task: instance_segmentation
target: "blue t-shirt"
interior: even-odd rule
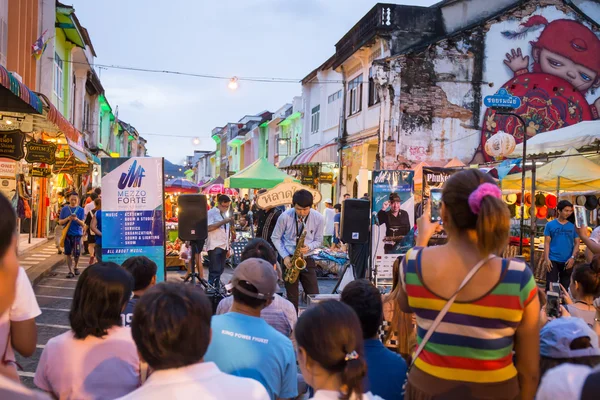
[[[125,308],[125,309],[121,315],[122,323],[123,326],[130,327],[131,325],[132,320],[134,311],[136,304],[140,297],[134,295],[128,302]]]
[[[64,219],[68,217],[72,214],[76,215],[78,219],[84,221],[85,217],[84,209],[80,206],[70,207],[69,205],[65,205],[62,209],[60,214],[59,219]],[[75,221],[72,221],[70,225],[68,230],[67,235],[72,236],[83,236],[83,227]],[[68,220],[65,225],[68,224]]]
[[[101,232],[102,234],[102,214],[101,210],[98,210],[95,215],[97,223],[96,226],[97,230]],[[102,236],[96,235],[95,240],[95,244],[99,246],[102,246]]]
[[[232,375],[254,379],[261,383],[266,389],[272,399],[278,398],[293,398],[297,396],[297,373],[295,352],[291,341],[272,327],[262,318],[249,316],[234,312],[230,312],[225,314],[213,316],[211,321],[212,339],[204,359],[205,362],[214,362],[222,372]]]
[[[365,385],[365,393],[367,390],[387,400],[403,400],[404,396],[403,386],[406,381],[407,369],[407,365],[404,359],[399,355],[389,350],[377,339],[366,339],[364,343],[365,357],[367,365],[367,373]]]
[[[550,260],[563,263],[568,261],[573,254],[574,246],[574,240],[578,237],[573,223],[569,222],[562,224],[557,219],[547,223],[543,235],[551,237],[549,256]]]

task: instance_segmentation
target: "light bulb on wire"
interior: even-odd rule
[[[228,88],[232,90],[237,90],[239,85],[238,84],[238,78],[234,76],[235,77],[231,78],[228,84]]]
[[[193,145],[198,146],[200,143],[200,139],[196,137],[196,139],[195,137],[192,141]]]

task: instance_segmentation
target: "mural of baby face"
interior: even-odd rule
[[[593,87],[596,88],[600,86],[600,79],[597,73],[589,68],[574,62],[568,58],[548,50],[544,49],[534,48],[533,53],[534,59],[539,65],[542,72],[557,76],[571,83],[575,88],[581,92],[585,92]]]

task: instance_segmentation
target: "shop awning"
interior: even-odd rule
[[[299,154],[293,161],[293,165],[299,165],[315,163],[338,163],[337,148],[337,142],[332,142],[322,145],[317,145],[310,148],[306,149]]]
[[[286,157],[281,161],[279,162],[278,167],[279,168],[286,168],[292,166],[295,158],[302,153],[295,153],[297,154],[290,155]]]
[[[527,140],[526,146],[527,156],[544,155],[548,155],[566,152],[570,148],[574,148],[579,150],[590,146],[594,146],[600,143],[600,121],[585,121],[563,128],[538,134]],[[509,158],[522,158],[523,150],[522,144],[518,144]]]
[[[43,111],[43,104],[39,97],[26,86],[18,80],[2,66],[0,64],[0,111],[24,113],[36,113],[41,114]]]
[[[241,189],[244,188],[260,189],[262,188],[269,189],[283,182],[287,179],[294,181],[298,181],[277,168],[264,158],[260,158],[239,172],[225,180],[225,187],[229,187]]]
[[[88,160],[85,149],[82,148],[80,144],[72,141],[68,138],[67,137],[67,142],[69,146],[70,151],[72,152],[73,156],[83,163],[88,165]]]
[[[536,190],[554,192],[558,190],[570,192],[589,191],[593,190],[597,191],[600,187],[600,166],[578,153],[575,149],[571,148],[564,153],[562,157],[559,157],[548,163],[538,168],[536,172]],[[521,190],[522,177],[520,173],[506,176],[502,181],[502,190]],[[527,172],[525,187],[530,189],[531,185],[531,172]]]

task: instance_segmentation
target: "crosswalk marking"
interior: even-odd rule
[[[21,266],[28,266],[35,265],[39,264],[39,261],[23,261],[25,262],[20,262]]]
[[[54,311],[65,312],[69,312],[72,310],[68,309],[56,308],[45,307],[41,307],[39,308],[43,311]]]
[[[35,373],[32,372],[18,371],[18,375],[21,377],[35,378]]]
[[[56,286],[46,285],[42,285],[38,284],[37,287],[49,288],[56,289],[64,289],[73,290],[76,288],[74,287],[64,287]]]
[[[72,297],[55,296],[43,295],[36,294],[36,297],[40,297],[49,298],[59,299],[72,300]]]
[[[57,278],[47,277],[48,278],[44,278],[46,279],[62,281],[75,282],[74,279],[61,278]],[[37,286],[39,286],[38,284]]]
[[[36,344],[36,348],[44,349],[45,347],[45,345],[41,344]]]
[[[37,326],[48,327],[52,328],[56,328],[69,330],[72,328],[69,326],[64,325],[60,325],[41,323],[36,323]]]

